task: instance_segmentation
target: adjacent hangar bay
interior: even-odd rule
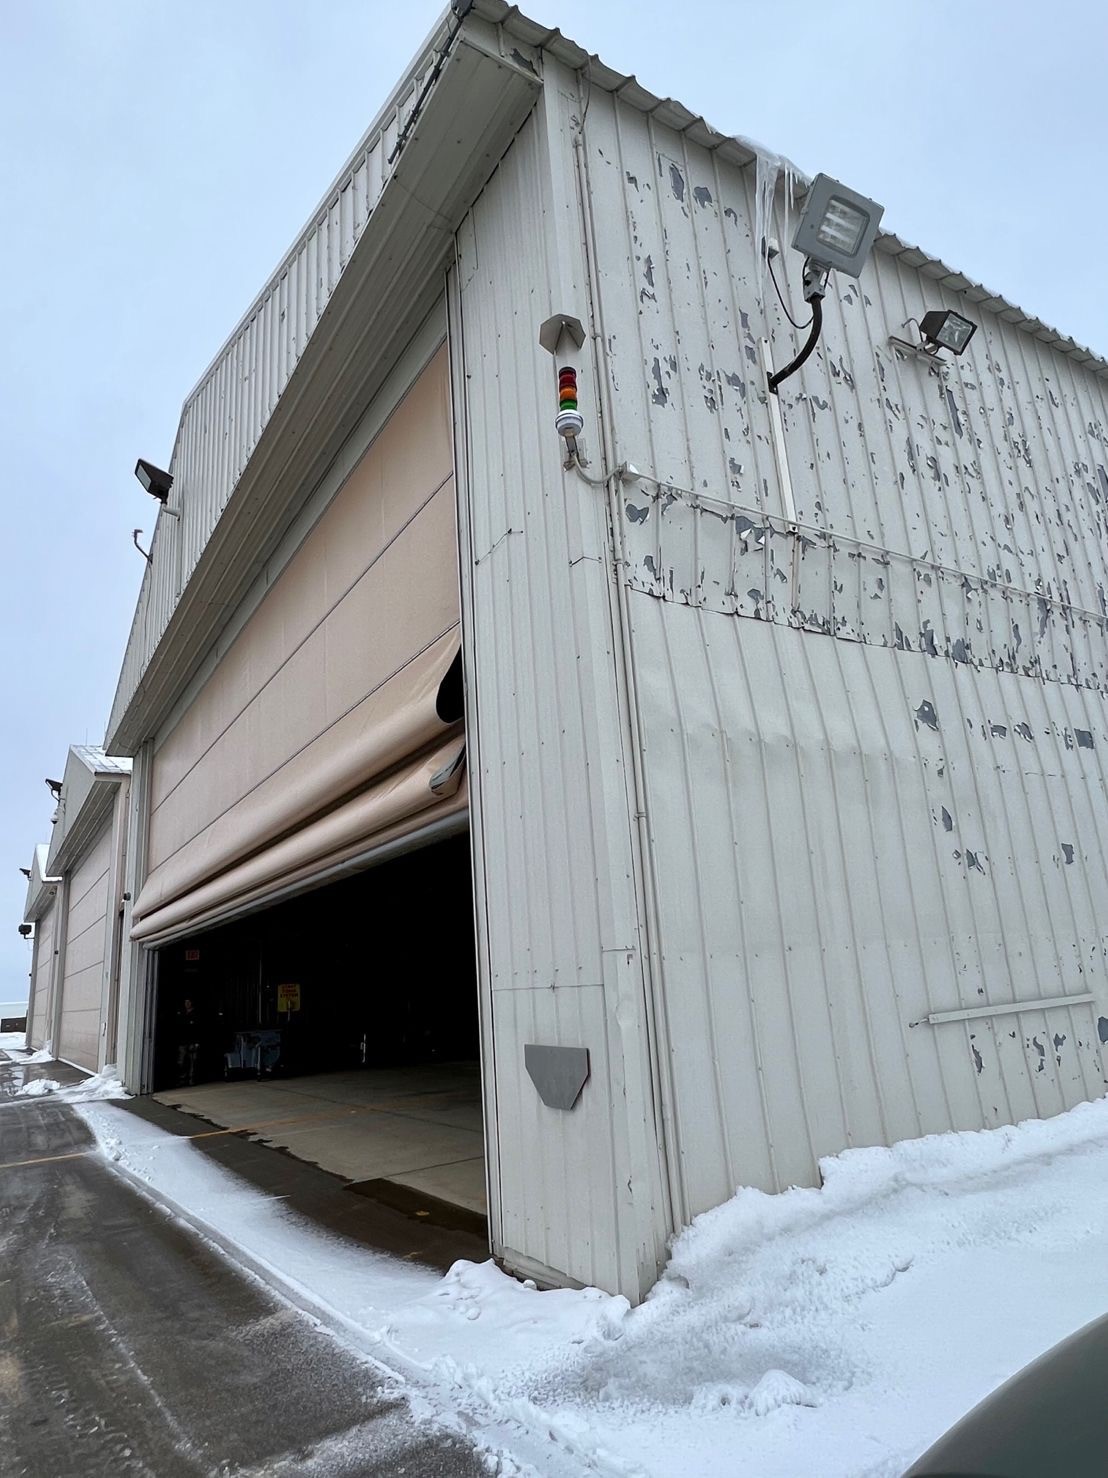
[[[132,1091],[232,1102],[223,1123],[270,1119],[289,1089],[352,1109],[327,1146],[334,1172],[425,1193],[483,1218],[500,1262],[547,1283],[588,1283],[638,1299],[653,1281],[673,1232],[744,1184],[770,1190],[818,1182],[820,1157],[850,1147],[1048,1115],[1104,1092],[1106,858],[1108,438],[1105,361],[884,229],[859,275],[821,269],[818,242],[845,251],[865,201],[832,181],[803,272],[793,233],[813,194],[788,166],[645,88],[499,0],[471,0],[447,13],[184,406],[175,447],[139,470],[162,506],[102,750],[71,750],[50,848],[35,851],[25,920],[36,929],[30,1039],[93,1071],[115,1064]]]

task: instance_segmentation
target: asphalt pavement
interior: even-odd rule
[[[107,1167],[78,1113],[57,1100],[12,1097],[27,1070],[5,1062],[0,1053],[0,1475],[4,1478],[255,1478],[300,1474],[307,1478],[487,1478],[488,1470],[468,1444],[414,1420],[400,1388],[140,1194]],[[59,1078],[56,1064],[36,1072]]]

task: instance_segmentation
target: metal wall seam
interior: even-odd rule
[[[487,1213],[491,1249],[495,1257],[501,1255],[504,1247],[500,1165],[499,1121],[495,1036],[493,1029],[489,983],[493,977],[489,948],[489,920],[485,861],[486,841],[480,805],[472,799],[482,780],[478,752],[470,745],[467,754],[470,795],[469,833],[474,899],[474,929],[477,972]],[[465,341],[461,317],[460,266],[456,250],[455,261],[446,273],[447,331],[453,428],[454,470],[459,557],[459,602],[461,614],[461,655],[467,680],[464,686],[466,735],[480,733],[477,684],[472,677],[476,670],[472,623],[461,574],[462,561],[472,561],[470,448],[472,435],[466,393]]]
[[[637,1006],[630,978],[639,966],[629,811],[618,739],[605,500],[563,470],[551,425],[557,399],[553,364],[538,345],[538,326],[555,309],[588,315],[573,156],[564,119],[572,109],[573,78],[552,87],[549,73],[540,106],[520,132],[458,233],[457,281],[466,375],[469,541],[462,560],[463,615],[471,642],[472,808],[478,833],[497,840],[482,856],[488,966],[482,984],[489,1010],[498,1130],[502,1252],[511,1264],[640,1296],[653,1277],[666,1229],[654,1225],[656,1169],[646,1162],[641,984]],[[575,1109],[565,1114],[544,1106],[522,1067],[525,1043],[588,1047],[592,1074]],[[600,443],[591,411],[589,440]]]

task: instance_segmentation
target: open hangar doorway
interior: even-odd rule
[[[158,1100],[218,1125],[252,1132],[266,1142],[341,1176],[366,1193],[404,1210],[414,1193],[442,1211],[452,1207],[472,1226],[487,1214],[471,864],[468,836],[464,831],[158,949],[152,1086]]]

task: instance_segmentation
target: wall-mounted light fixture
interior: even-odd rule
[[[180,518],[179,510],[168,508],[167,503],[174,479],[171,474],[157,467],[145,459],[138,458],[135,468],[135,475],[146,492],[159,501],[166,513],[175,518]]]
[[[910,319],[904,324],[905,329],[915,328],[916,337],[907,338],[896,335],[890,336],[889,342],[900,354],[909,353],[928,362],[942,375],[946,372],[949,363],[942,357],[941,350],[946,349],[956,356],[964,353],[978,326],[963,315],[951,309],[928,310],[921,320]]]
[[[792,245],[808,259],[808,263],[858,277],[871,251],[883,212],[882,206],[824,174],[819,174],[810,187]]]
[[[963,354],[978,326],[967,318],[953,310],[931,310],[924,315],[919,325],[921,336],[936,351],[942,347],[957,355]]]
[[[62,785],[61,781],[46,777],[45,783],[52,794],[55,800],[59,800],[61,795]]]
[[[146,492],[164,504],[167,500],[173,483],[172,475],[158,468],[146,460],[139,457],[135,469],[135,475]]]
[[[33,926],[25,922],[18,925],[18,932],[24,939],[28,939],[33,934]]]
[[[798,370],[814,351],[822,329],[822,302],[831,270],[858,277],[871,252],[883,212],[882,206],[826,175],[820,173],[812,183],[792,243],[794,249],[804,254],[803,294],[812,311],[809,338],[794,359],[782,369],[768,376],[768,389],[776,395],[778,385]]]

